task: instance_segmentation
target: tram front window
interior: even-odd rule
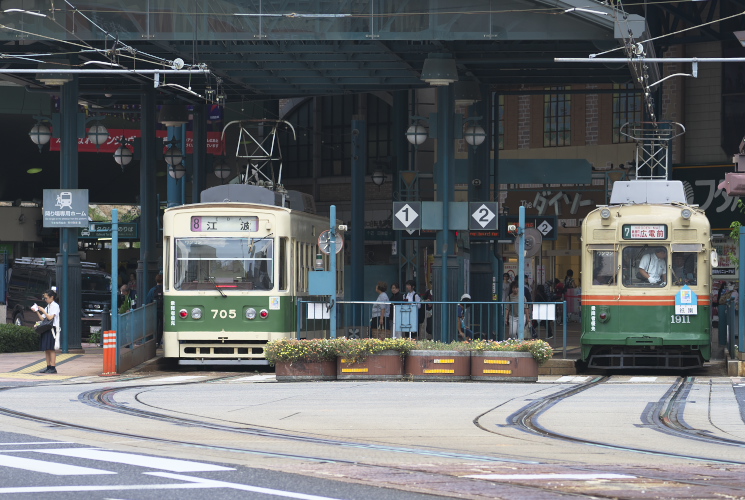
[[[668,253],[666,249],[660,246],[639,245],[637,246],[628,246],[623,249],[622,258],[622,262],[623,282],[625,287],[663,287],[667,285],[668,279]]]
[[[603,250],[601,251],[593,251],[593,285],[615,285],[616,265],[616,251]]]
[[[175,290],[213,290],[217,288],[227,290],[270,290],[274,289],[273,276],[273,240],[258,238],[182,238],[175,241]]]
[[[672,279],[671,281],[674,286],[693,285],[697,284],[697,252],[673,252],[672,257]]]

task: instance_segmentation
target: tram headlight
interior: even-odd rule
[[[603,208],[600,213],[601,217],[604,219],[609,219],[611,215],[611,213],[610,209],[606,208]]]
[[[252,320],[256,318],[256,310],[253,308],[248,308],[246,311],[245,315],[248,320]]]
[[[193,310],[192,308],[191,315],[192,319],[197,320],[201,319],[202,317],[202,310],[199,308],[194,308]]]
[[[692,211],[690,209],[686,208],[681,211],[681,217],[686,220],[688,220],[690,219],[692,215]]]
[[[187,318],[188,314],[187,310],[185,309],[181,309],[179,312],[179,314],[180,318],[184,319]]]
[[[260,316],[262,319],[266,319],[267,318],[269,314],[267,310],[266,309],[262,309],[260,312]]]

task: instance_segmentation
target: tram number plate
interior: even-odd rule
[[[686,304],[688,305],[675,305],[675,315],[697,315],[697,305]]]

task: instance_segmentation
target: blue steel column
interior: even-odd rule
[[[167,207],[172,207],[181,205],[181,193],[180,186],[177,180],[167,173]],[[175,139],[174,143],[181,149],[182,135],[182,128],[180,125],[173,127],[167,127],[168,140]],[[181,151],[185,153],[184,149]]]
[[[192,169],[192,190],[191,203],[199,203],[201,192],[206,188],[207,158],[207,115],[208,111],[206,105],[202,104],[195,104],[193,114],[193,134]]]
[[[57,275],[63,278],[57,284],[61,310],[61,348],[63,353],[68,353],[70,348],[81,349],[81,323],[80,318],[82,307],[80,257],[78,251],[77,228],[60,228],[60,247],[61,253],[57,254]],[[60,185],[60,189],[78,189],[78,77],[71,74],[71,80],[62,86],[60,107],[61,119]],[[75,64],[77,60],[71,60],[71,64]]]
[[[140,168],[140,203],[141,207],[140,228],[140,254],[136,273],[138,286],[138,305],[143,305],[147,293],[154,284],[154,277],[157,271],[157,264],[158,260],[157,249],[158,211],[155,186],[156,182],[155,125],[156,121],[155,112],[155,100],[154,89],[144,89],[141,98],[141,115]],[[111,269],[118,269],[118,265]]]
[[[393,93],[393,106],[392,110],[393,132],[393,145],[394,159],[391,165],[392,169],[391,176],[393,200],[399,201],[402,199],[398,190],[400,183],[400,176],[399,172],[402,170],[413,170],[413,160],[411,167],[407,167],[409,155],[409,143],[405,135],[408,125],[408,117],[409,113],[408,102],[409,91],[398,91]],[[399,257],[403,251],[403,246],[402,231],[393,231],[397,253],[396,262],[401,262]],[[396,275],[394,281],[400,283],[400,265],[396,265]]]
[[[338,292],[337,271],[336,239],[337,229],[336,205],[330,205],[330,225],[329,270],[333,280],[334,285],[330,299],[330,338],[337,338],[337,309],[336,304]]]
[[[745,304],[745,278],[745,226],[740,226],[740,267],[739,265],[740,292],[737,299],[738,303],[737,305],[740,312],[737,321],[737,330],[740,336],[740,345],[737,350],[740,352],[745,352],[745,325],[745,310],[742,305]]]
[[[453,197],[454,183],[453,179],[454,147],[453,92],[451,85],[437,88],[437,162],[435,166],[435,177],[437,184],[437,191],[438,201],[443,201],[443,229],[437,233],[436,240],[437,247],[435,251],[442,255],[442,271],[440,288],[442,301],[451,301],[450,293],[448,285],[449,255],[454,245],[454,234],[450,231],[449,214],[449,203]],[[442,325],[441,334],[442,341],[449,342],[453,340],[453,326],[450,322],[450,307],[442,307],[441,312]]]
[[[525,288],[525,205],[519,206],[519,218],[518,237],[519,241],[518,264],[518,284],[519,290],[518,294],[519,298],[518,303],[519,320],[518,327],[518,338],[523,341],[524,337],[525,313],[524,314],[525,302],[524,292]]]
[[[352,160],[351,164],[352,172],[352,212],[351,235],[351,288],[350,301],[361,301],[364,297],[364,266],[365,204],[365,193],[367,162],[367,124],[364,118],[358,115],[353,117],[351,124],[352,132],[352,150],[351,154]],[[352,325],[360,324],[361,308],[353,307],[352,312]],[[331,224],[336,225],[335,218]]]
[[[112,270],[111,305],[111,330],[118,332],[118,288],[116,285],[117,282],[115,277],[118,272],[118,245],[119,241],[118,234],[119,230],[118,217],[118,209],[112,209],[112,252],[111,250]]]

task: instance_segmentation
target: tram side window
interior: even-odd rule
[[[616,251],[605,250],[601,251],[593,251],[593,285],[614,285],[616,282]]]
[[[672,283],[674,286],[693,285],[697,285],[697,262],[698,260],[696,252],[674,252],[672,255]]]
[[[629,287],[662,287],[666,286],[668,279],[668,271],[667,250],[663,247],[644,245],[628,246],[623,249],[622,258],[622,273],[624,286]]]

